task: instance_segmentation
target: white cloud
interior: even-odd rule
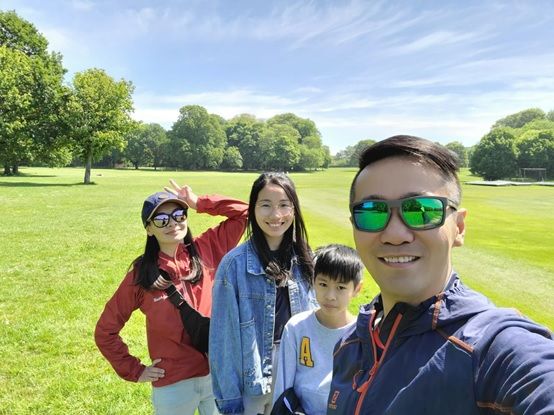
[[[82,11],[88,11],[92,10],[95,6],[95,4],[93,1],[85,0],[72,0],[71,4],[74,9]]]
[[[398,54],[419,52],[425,49],[429,49],[434,47],[438,47],[442,48],[447,45],[469,41],[473,41],[479,38],[477,34],[469,32],[470,33],[458,33],[447,31],[438,31],[424,36],[409,43],[389,50],[388,53],[398,53]]]

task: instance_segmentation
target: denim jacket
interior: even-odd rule
[[[224,256],[217,270],[213,290],[212,315],[209,344],[209,359],[212,376],[213,390],[219,411],[224,414],[243,413],[243,396],[256,396],[271,392],[272,374],[272,354],[274,330],[276,291],[275,281],[266,275],[251,241],[247,241]],[[292,277],[288,281],[291,315],[316,307],[317,303],[308,283],[301,275],[300,269],[294,257],[292,269]]]

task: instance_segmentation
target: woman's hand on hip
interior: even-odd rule
[[[153,382],[163,378],[165,374],[165,370],[161,368],[154,366],[162,360],[160,359],[153,360],[151,365],[146,367],[140,376],[137,382]]]

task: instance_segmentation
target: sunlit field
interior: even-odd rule
[[[197,194],[222,193],[246,200],[256,173],[187,172],[112,170],[93,170],[94,185],[81,185],[83,169],[23,168],[21,177],[0,177],[0,212],[4,220],[0,228],[2,284],[0,290],[0,414],[150,414],[150,385],[125,382],[118,377],[98,351],[93,340],[94,325],[105,303],[117,287],[132,260],[141,253],[145,237],[140,218],[140,211],[144,197],[162,188],[170,178],[190,185]],[[489,187],[464,185],[464,206],[468,208],[466,246],[455,250],[454,265],[466,284],[483,292],[499,305],[516,308],[524,314],[554,329],[554,231],[554,187]],[[330,169],[322,172],[290,174],[297,186],[312,248],[332,242],[353,245],[348,208],[348,189],[356,169]],[[136,312],[123,333],[132,353],[148,361],[144,335],[144,317]],[[222,219],[192,213],[189,220],[193,233],[198,234]],[[359,304],[368,302],[378,291],[367,274],[364,290],[352,307],[354,312]],[[463,172],[462,181],[477,179]]]

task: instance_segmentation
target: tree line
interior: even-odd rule
[[[134,88],[131,81],[115,80],[102,69],[94,68],[77,73],[69,85],[64,84],[65,71],[60,53],[48,52],[48,41],[31,23],[21,18],[14,11],[0,12],[0,161],[4,168],[4,174],[17,174],[20,164],[39,164],[58,166],[80,163],[85,166],[84,182],[89,183],[92,163],[108,159],[113,163],[128,162],[135,166],[172,167],[187,169],[307,170],[328,167],[331,161],[330,149],[322,144],[321,135],[313,121],[289,113],[277,115],[267,120],[260,120],[249,114],[242,114],[228,121],[198,105],[188,105],[180,108],[179,117],[168,132],[157,124],[145,124],[132,120],[133,103],[132,96]]]
[[[158,124],[137,123],[124,137],[126,144],[125,149],[111,152],[98,164],[112,167],[129,162],[137,169],[143,166],[154,167],[167,167],[191,170],[267,170],[300,171],[328,167],[332,159],[328,147],[322,144],[321,135],[313,121],[299,117],[291,113],[279,114],[267,120],[261,120],[250,114],[241,114],[229,120],[208,112],[204,107],[197,105],[189,105],[181,108],[178,119],[167,132]]]
[[[167,132],[160,124],[147,124],[132,120],[134,86],[129,80],[113,80],[103,69],[93,68],[75,74],[70,84],[64,84],[65,71],[60,53],[48,51],[48,41],[31,23],[21,18],[13,11],[0,12],[0,161],[6,174],[17,174],[20,164],[57,166],[85,165],[84,183],[89,183],[92,165],[113,167],[130,164],[135,167],[166,167],[193,170],[205,169],[298,171],[336,166],[357,166],[359,154],[375,140],[367,139],[347,147],[332,157],[329,148],[322,143],[321,135],[314,122],[291,113],[279,114],[267,120],[261,120],[250,114],[241,114],[228,121],[198,105],[187,105],[180,108],[178,118]],[[468,148],[458,141],[449,142],[446,147],[457,154],[461,167],[470,167],[471,172],[490,180],[515,177],[521,168],[545,168],[550,177],[554,176],[554,110],[547,113],[536,107],[499,119],[477,145]]]
[[[472,173],[481,176],[486,180],[508,179],[520,176],[520,170],[526,168],[535,168],[546,169],[546,177],[554,178],[554,109],[546,113],[538,108],[530,108],[508,116],[497,121],[490,130],[472,150],[470,161],[470,169]]]
[[[456,154],[461,167],[469,167],[471,172],[488,180],[508,179],[520,177],[522,169],[545,169],[545,175],[535,174],[534,178],[554,178],[554,109],[546,113],[538,108],[531,108],[507,116],[495,122],[488,133],[482,137],[476,145],[467,148],[459,141],[453,141],[444,146]],[[363,140],[339,152],[334,156],[332,164],[336,166],[357,166],[360,153],[369,145],[373,144],[375,140]]]

